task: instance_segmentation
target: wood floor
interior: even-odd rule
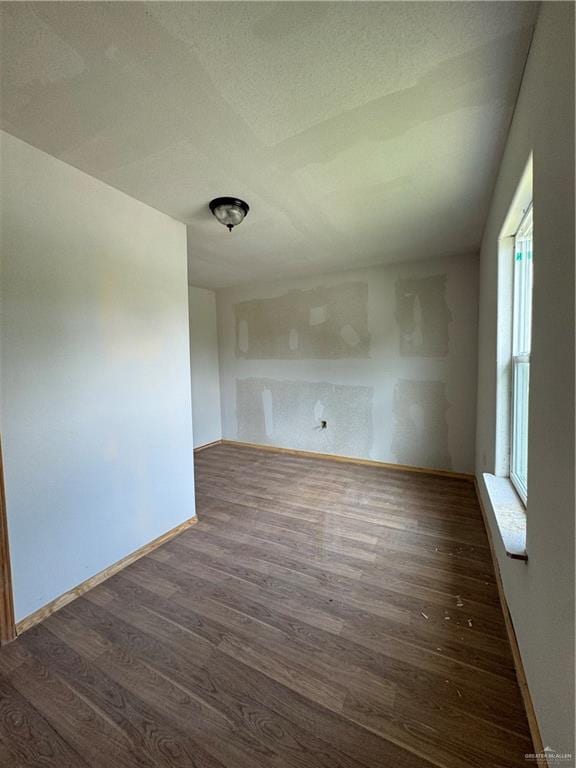
[[[525,767],[524,754],[532,750],[525,713],[514,673],[487,542],[472,484],[462,480],[412,474],[221,445],[196,455],[197,498],[200,523],[53,615],[0,651],[0,765],[66,768],[191,768],[418,768]]]

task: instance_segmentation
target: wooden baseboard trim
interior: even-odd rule
[[[223,439],[219,442],[224,445],[247,447],[272,452],[304,457],[375,467],[396,471],[432,475],[463,480],[474,483],[474,475],[443,470],[382,462],[381,461],[308,451],[274,446],[266,444],[257,444],[227,439]]]
[[[506,629],[513,657],[517,680],[524,704],[535,753],[539,756],[537,760],[538,768],[549,768],[548,763],[544,755],[544,747],[529,688],[514,627],[505,594],[501,575],[490,526],[476,477],[474,479],[475,488],[489,544],[499,597],[503,613]]]
[[[211,447],[218,445],[222,443],[222,439],[218,439],[218,440],[205,444],[201,445],[193,449],[195,454],[200,452]]]
[[[11,571],[6,504],[3,471],[2,450],[0,441],[0,645],[5,645],[16,638],[16,628],[14,614],[12,579]]]
[[[198,522],[198,518],[195,516],[157,538],[108,567],[83,582],[79,585],[68,591],[46,605],[16,623],[16,631],[19,635],[45,619],[86,592],[104,581],[181,533]]]

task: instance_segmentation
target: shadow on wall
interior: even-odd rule
[[[250,359],[315,359],[370,358],[370,336],[368,330],[368,284],[359,282],[351,282],[335,286],[319,287],[308,290],[295,290],[278,297],[241,302],[235,306],[236,334],[236,357]]]
[[[338,385],[323,382],[279,381],[267,378],[236,379],[236,404],[238,423],[238,440],[260,444],[270,444],[283,447],[368,458],[372,447],[373,438],[372,417],[373,387]],[[319,424],[323,420],[328,421],[328,429],[322,431]]]

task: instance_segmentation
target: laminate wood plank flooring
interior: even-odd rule
[[[487,540],[473,484],[464,480],[336,462],[219,444],[195,455],[198,523],[34,627],[0,651],[0,761],[2,766],[56,768],[447,768],[514,768],[526,765],[524,755],[533,750],[501,610]]]

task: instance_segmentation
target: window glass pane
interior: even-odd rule
[[[527,496],[528,444],[528,411],[529,389],[529,372],[530,362],[515,360],[513,367],[513,402],[512,425],[512,451],[511,476],[522,499],[526,504]]]
[[[533,257],[532,248],[533,240],[532,209],[530,209],[524,219],[515,239],[514,292],[514,312],[513,355],[529,354],[531,345],[532,286],[533,276]]]
[[[529,384],[531,340],[533,265],[533,227],[532,208],[530,207],[525,216],[515,237],[514,265],[512,377],[512,416],[510,476],[519,494],[526,504],[528,484],[527,472],[528,466],[528,446]]]

